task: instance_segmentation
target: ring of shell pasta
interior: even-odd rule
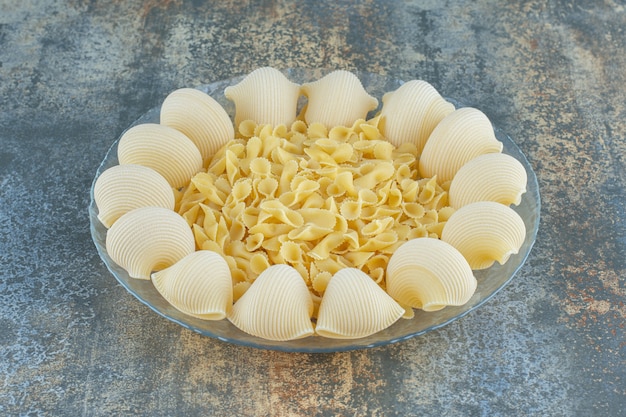
[[[504,153],[485,114],[474,108],[457,109],[424,80],[410,81],[383,96],[381,111],[368,119],[368,114],[378,106],[378,100],[368,94],[355,74],[338,70],[305,85],[294,84],[276,69],[265,67],[254,71],[236,85],[226,88],[223,94],[235,104],[234,123],[216,100],[199,90],[182,89],[172,92],[162,104],[159,124],[138,125],[121,136],[118,148],[119,165],[106,171],[95,181],[94,196],[101,221],[108,229],[106,245],[110,257],[134,278],[151,280],[160,294],[181,312],[204,320],[228,320],[245,332],[261,338],[282,341],[314,336],[345,339],[364,337],[383,330],[401,318],[413,318],[413,309],[432,311],[469,302],[477,286],[472,270],[487,268],[495,262],[503,263],[520,249],[525,236],[524,222],[510,206],[518,204],[526,188],[526,171],[518,161]],[[305,106],[298,113],[298,100],[306,96]]]

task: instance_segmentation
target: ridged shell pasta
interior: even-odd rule
[[[249,334],[271,340],[283,341],[297,339],[313,335],[314,331],[311,319],[313,312],[313,302],[307,287],[300,274],[292,267],[282,264],[277,264],[268,268],[259,275],[250,287],[234,305],[228,318],[236,327]]]
[[[212,157],[225,143],[234,138],[234,129],[232,121],[225,110],[217,101],[207,94],[199,90],[190,88],[181,88],[170,93],[163,101],[160,112],[160,123],[180,131],[193,141],[199,150],[204,161]]]
[[[134,126],[123,134],[118,144],[118,158],[120,164],[136,164],[146,166],[153,169],[163,176],[173,188],[179,188],[188,184],[192,176],[202,169],[203,161],[199,150],[189,138],[177,130],[164,125],[148,123]]]
[[[460,252],[451,245],[438,239],[425,237],[410,240],[400,246],[392,255],[387,266],[387,292],[400,304],[428,311],[437,311],[448,305],[463,305],[471,298],[475,291],[477,284],[469,264]]]
[[[149,280],[151,273],[171,266],[187,255],[195,251],[194,236],[186,221],[179,215],[171,210],[159,207],[141,207],[130,211],[119,218],[108,231],[106,238],[106,250],[113,261],[125,269],[131,278],[144,279]]]
[[[496,260],[501,264],[506,262],[510,256],[518,252],[525,239],[525,225],[520,216],[510,207],[494,202],[485,201],[468,204],[462,207],[453,213],[444,226],[441,239],[455,247],[467,260],[471,268],[475,270],[489,268]]]
[[[302,93],[309,98],[304,117],[308,124],[320,123],[329,128],[340,126],[352,126],[356,120],[366,118],[368,112],[376,108],[378,104],[378,100],[367,93],[358,77],[349,71],[337,70],[312,83],[302,85]]]
[[[252,72],[236,85],[227,87],[224,92],[225,96],[235,103],[236,110],[235,117],[235,126],[246,120],[252,120],[260,125],[267,124],[274,126],[283,124],[288,126],[296,120],[297,104],[300,93],[300,86],[290,81],[278,70],[268,67],[263,67]]]
[[[223,92],[235,105],[235,128],[225,110],[211,97],[199,90],[183,88],[172,92],[161,105],[161,124],[138,125],[125,132],[117,145],[120,165],[102,173],[93,187],[101,221],[107,226],[106,249],[112,260],[127,271],[131,278],[151,279],[156,289],[175,309],[199,319],[218,320],[225,318],[242,331],[267,340],[286,341],[315,335],[339,339],[359,339],[381,331],[403,317],[413,318],[415,308],[432,311],[468,303],[478,286],[471,270],[489,267],[495,260],[503,262],[520,248],[526,235],[523,220],[507,205],[518,204],[526,186],[526,172],[518,160],[500,153],[502,148],[487,117],[475,108],[457,109],[425,81],[413,80],[384,96],[381,114],[366,121],[369,112],[378,106],[377,99],[369,95],[356,75],[338,70],[300,87],[275,69],[267,67],[256,70]],[[308,100],[298,117],[300,95]]]
[[[122,215],[133,209],[145,206],[156,206],[173,210],[175,206],[175,200],[173,191],[165,178],[152,169],[141,165],[128,164],[114,166],[106,170],[99,176],[94,185],[94,200],[98,208],[98,218],[107,229]]]
[[[366,274],[357,268],[345,268],[334,274],[327,286],[322,299],[317,320],[316,333],[321,336],[338,339],[352,339],[368,336],[388,327],[404,315],[405,310],[377,284]]]
[[[512,156],[502,153],[488,153],[474,158],[461,167],[454,177],[449,188],[449,200],[451,207],[458,208],[471,203],[481,201],[492,201],[507,205],[516,205],[520,203],[522,194],[526,192],[527,174],[522,164]]]
[[[173,306],[184,313],[205,320],[219,320],[224,319],[232,307],[233,299],[233,291],[231,274],[227,263],[223,257],[217,253],[206,250],[200,250],[186,256],[173,265],[158,272],[153,273],[151,277],[155,287],[164,298]]]
[[[428,138],[419,161],[419,172],[424,177],[429,177],[437,176],[438,181],[443,182],[452,180],[458,170],[466,163],[477,156],[488,153],[498,153],[502,151],[503,144],[497,140],[491,122],[481,111],[474,108],[467,107],[456,110],[448,115],[437,125]]]
[[[424,80],[413,80],[405,83],[396,90],[385,94],[382,99],[383,103],[381,111],[381,132],[394,146],[399,146],[405,143],[414,143],[420,154],[429,136],[437,124],[445,117],[454,111],[454,105],[443,98],[434,87]]]

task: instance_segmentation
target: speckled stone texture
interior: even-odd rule
[[[113,415],[394,416],[617,416],[626,414],[626,224],[625,203],[626,107],[626,8],[618,0],[443,1],[208,1],[0,0],[0,415],[109,416]],[[480,309],[437,331],[388,347],[334,354],[292,354],[246,348],[203,337],[159,317],[123,289],[102,264],[91,241],[87,209],[92,178],[108,147],[131,122],[163,99],[170,91],[248,72],[263,65],[355,69],[429,81],[444,94],[481,109],[519,144],[537,173],[542,193],[542,223],[532,255],[510,285]]]

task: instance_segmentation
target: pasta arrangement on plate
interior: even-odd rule
[[[400,319],[413,317],[413,309],[432,311],[467,303],[477,289],[472,270],[488,268],[495,262],[504,263],[524,242],[526,229],[522,219],[512,208],[526,190],[526,172],[520,162],[503,152],[489,119],[476,108],[456,108],[425,81],[413,80],[384,95],[380,111],[368,117],[378,106],[378,99],[369,95],[355,74],[340,70],[303,85],[292,83],[281,71],[268,67],[255,70],[237,84],[225,88],[224,95],[235,104],[234,121],[213,98],[199,90],[184,88],[172,92],[162,103],[159,123],[140,124],[124,132],[118,143],[119,164],[103,172],[94,183],[94,196],[100,221],[107,228],[106,251],[132,278],[148,280],[175,309],[204,320],[228,320],[242,331],[269,340],[286,341],[312,336],[342,339],[362,338],[383,330]]]

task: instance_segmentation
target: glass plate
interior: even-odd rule
[[[477,290],[467,304],[457,307],[449,306],[437,312],[424,312],[416,309],[414,319],[401,319],[388,328],[368,337],[351,340],[340,340],[314,336],[299,340],[280,342],[262,339],[242,332],[227,320],[215,321],[205,321],[188,316],[173,308],[157,291],[150,281],[131,279],[126,271],[113,262],[106,251],[105,242],[107,229],[99,222],[93,196],[93,185],[91,191],[91,201],[89,207],[90,227],[93,240],[100,256],[110,271],[123,286],[140,301],[162,316],[195,332],[227,342],[251,347],[292,352],[333,352],[368,348],[394,343],[418,336],[441,327],[464,316],[486,302],[508,283],[524,263],[535,241],[540,219],[540,198],[537,179],[526,157],[510,138],[499,129],[495,128],[496,136],[504,145],[503,152],[512,155],[525,166],[528,178],[527,191],[523,196],[520,205],[513,207],[524,220],[526,227],[526,238],[518,254],[512,257],[503,265],[496,264],[489,269],[473,272],[478,282]],[[402,81],[379,75],[369,73],[355,72],[369,93],[380,100],[384,93],[398,88]],[[234,105],[222,95],[224,88],[242,80],[244,75],[206,85],[198,88],[210,95],[220,103],[232,117],[234,113]],[[313,81],[325,75],[329,71],[306,69],[291,69],[284,72],[287,77],[297,83]],[[103,171],[118,164],[116,140],[105,156],[95,175],[94,182]],[[150,110],[129,127],[143,123],[158,123],[160,106]],[[448,99],[458,107],[464,107],[461,103]]]

